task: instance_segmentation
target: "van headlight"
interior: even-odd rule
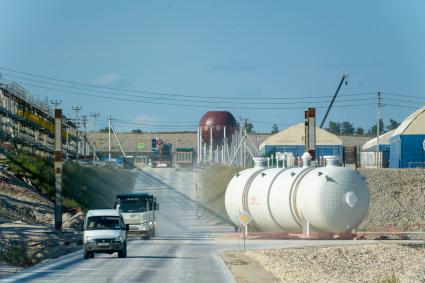
[[[117,243],[121,243],[123,240],[121,236],[117,236],[116,238],[115,236],[114,242]]]
[[[94,239],[90,237],[86,237],[86,239],[85,237],[86,243],[93,243],[94,241]]]

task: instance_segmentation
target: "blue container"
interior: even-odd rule
[[[269,157],[276,152],[288,152],[292,153],[295,157],[299,157],[303,155],[304,151],[304,145],[266,145],[264,149],[264,155]],[[316,157],[319,157],[329,155],[334,155],[338,157],[342,162],[343,154],[343,149],[342,145],[317,145],[316,148]]]
[[[390,168],[410,168],[423,167],[425,164],[425,153],[423,145],[425,139],[425,135],[398,135],[390,138]]]

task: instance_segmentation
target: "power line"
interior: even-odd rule
[[[118,91],[136,93],[157,95],[164,96],[182,97],[191,98],[209,99],[232,100],[271,100],[294,99],[304,99],[327,98],[332,97],[331,95],[321,96],[308,96],[292,97],[287,98],[283,97],[246,97],[240,96],[236,97],[224,96],[204,96],[186,95],[173,93],[163,92],[158,92],[142,90],[127,89],[121,88],[108,87],[94,84],[84,83],[66,80],[56,78],[48,76],[34,74],[32,73],[24,72],[4,67],[0,67],[0,71],[2,69],[14,73],[22,74],[28,76],[70,84],[75,85],[84,86],[92,88],[104,89]],[[377,92],[364,92],[362,93],[357,93],[349,94],[350,96],[367,95],[375,94]],[[23,78],[30,81],[34,79]],[[6,74],[8,75],[17,77],[16,75]],[[47,81],[42,83],[48,83]]]
[[[118,101],[133,102],[137,102],[141,103],[161,105],[172,106],[188,107],[195,108],[210,108],[214,105],[202,105],[186,104],[170,103],[155,101],[150,101],[135,99],[131,99],[114,97],[80,92],[54,88],[32,84],[23,82],[18,82],[22,84],[43,89],[61,92],[73,94],[77,95],[93,97],[114,100]],[[294,107],[254,107],[238,106],[234,106],[222,105],[221,108],[226,109],[233,109],[256,110],[291,110],[304,109],[304,106]],[[357,106],[372,105],[370,104],[355,104],[351,105],[347,104],[348,105],[338,105],[333,107],[350,107]],[[316,102],[305,102],[305,104],[310,103],[318,103]],[[327,107],[319,107],[315,107],[321,109],[326,108]],[[356,99],[355,101],[362,100],[360,99]],[[363,100],[369,100],[368,98]]]
[[[384,106],[396,107],[403,108],[414,109],[418,109],[418,107],[410,106],[399,105],[389,104],[384,104]]]
[[[388,98],[384,98],[384,101],[392,101],[405,103],[418,104],[425,103],[425,101],[414,101],[408,100],[398,99]]]
[[[405,97],[411,98],[415,98],[424,99],[425,97],[415,96],[403,94],[391,92],[385,92],[385,91],[381,93],[392,96]]]
[[[310,96],[304,96],[300,97],[287,97],[275,98],[281,100],[288,100],[311,99],[308,101],[282,102],[271,101],[269,102],[263,102],[253,101],[249,102],[243,100],[259,99],[257,98],[240,98],[235,103],[239,104],[250,105],[282,105],[314,103],[328,103],[325,101],[310,101],[330,97],[328,96],[320,96],[316,97]],[[33,82],[38,82],[38,83],[56,86],[85,91],[100,93],[105,93],[104,91],[94,90],[78,87],[70,86],[37,80],[19,77],[20,76],[13,76],[11,77],[16,77]],[[206,103],[225,104],[230,102],[203,100],[182,99],[170,98],[161,98],[161,100],[183,102],[202,103]],[[158,100],[158,97],[135,95],[131,95],[122,93],[112,92],[106,92],[106,94],[123,96],[127,97],[138,98],[142,98]],[[361,101],[372,100],[375,98],[357,98],[355,99],[344,99],[338,101],[340,102]],[[44,88],[49,89],[50,87],[43,86],[32,84],[27,82],[17,81],[18,83],[35,87]],[[361,96],[373,94],[368,92],[369,93],[359,93],[349,94],[352,96]],[[64,91],[69,92],[69,90],[57,89],[53,89],[59,91]],[[267,100],[267,98],[262,98],[263,100]],[[9,74],[5,74],[6,76],[10,76]],[[99,96],[100,97],[105,97],[103,95]],[[114,99],[114,96],[109,98]],[[93,93],[91,96],[95,96]]]

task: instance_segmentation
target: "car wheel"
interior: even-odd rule
[[[84,259],[89,259],[90,258],[90,254],[92,254],[86,250],[84,250]]]
[[[125,258],[127,257],[127,253],[126,244],[125,244],[122,250],[118,251],[118,257],[121,258]]]

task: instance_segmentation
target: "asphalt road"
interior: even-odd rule
[[[194,172],[177,172],[173,169],[165,168],[156,168],[140,172],[134,191],[138,192],[149,192],[156,195],[160,204],[157,223],[157,236],[150,240],[143,240],[136,238],[130,239],[128,245],[128,257],[120,260],[116,254],[109,255],[97,254],[94,259],[84,260],[81,251],[35,266],[4,280],[5,281],[34,282],[234,282],[233,277],[228,269],[219,256],[217,242],[213,240],[217,234],[227,231],[232,231],[233,228],[227,225],[217,225],[209,224],[201,220],[197,216],[200,205],[194,201]]]

